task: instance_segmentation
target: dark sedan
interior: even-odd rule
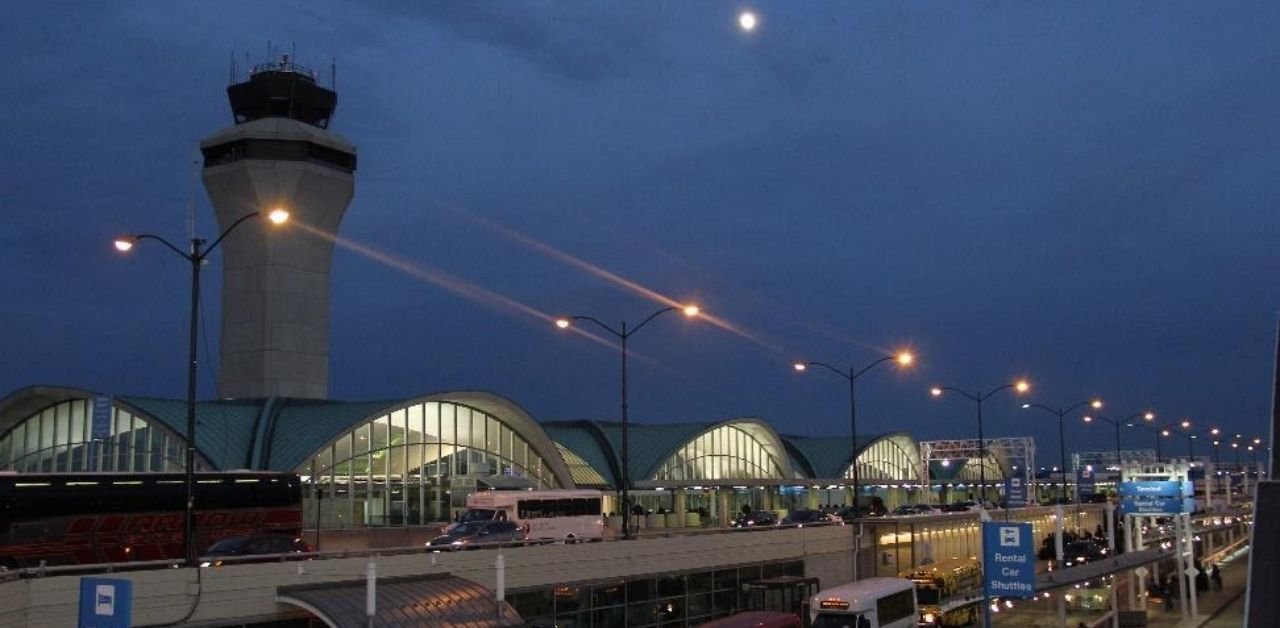
[[[464,549],[474,546],[481,546],[489,544],[524,540],[524,533],[515,523],[507,521],[474,521],[457,525],[448,532],[433,539],[426,544],[430,547],[453,550]]]
[[[747,513],[741,514],[732,522],[731,527],[738,528],[748,528],[776,526],[779,522],[776,514],[769,511],[755,511]]]
[[[279,560],[279,555],[311,552],[312,548],[301,539],[291,535],[253,535],[249,536],[230,537],[219,540],[202,553],[206,560],[202,562],[201,567],[222,566],[224,558],[235,557],[260,557],[233,561],[237,563],[260,562]]]

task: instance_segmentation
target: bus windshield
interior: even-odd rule
[[[814,619],[811,624],[812,628],[870,628],[870,622],[863,614],[837,613],[819,613]]]
[[[939,589],[932,585],[918,585],[916,592],[918,605],[939,605]]]

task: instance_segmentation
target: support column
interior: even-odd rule
[[[733,489],[720,488],[714,489],[715,495],[715,501],[713,507],[718,506],[718,514],[719,527],[727,529],[734,514],[730,511],[729,504],[729,491]]]

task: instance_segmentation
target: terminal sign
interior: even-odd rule
[[[80,596],[78,628],[129,628],[131,624],[132,581],[123,579],[80,578]]]
[[[1020,477],[1012,477],[1006,480],[1005,491],[1005,497],[1006,507],[1012,508],[1026,506],[1028,502],[1027,487],[1025,480]]]
[[[983,522],[983,554],[984,588],[986,597],[1019,598],[1029,598],[1035,596],[1035,579],[1036,563],[1032,525],[1028,523]]]

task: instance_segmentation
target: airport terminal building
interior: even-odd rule
[[[607,491],[606,511],[616,512],[621,473],[621,423],[604,421],[538,421],[512,400],[490,392],[461,391],[395,400],[355,402],[274,398],[258,400],[204,401],[197,404],[197,470],[260,470],[298,473],[306,487],[307,525],[334,528],[423,525],[448,519],[465,505],[465,495],[483,488],[594,488]],[[650,511],[696,513],[718,522],[744,505],[777,510],[852,504],[852,449],[849,437],[814,438],[780,435],[763,419],[749,417],[696,423],[630,424],[630,474],[636,499]],[[0,470],[21,472],[171,472],[183,470],[186,407],[185,400],[103,395],[76,388],[35,386],[16,390],[0,401]],[[861,494],[879,496],[887,505],[922,500],[921,479],[925,475],[916,441],[906,432],[858,438],[857,465]],[[928,475],[936,490],[963,485],[967,475],[958,462],[953,477],[940,477],[935,467]]]

